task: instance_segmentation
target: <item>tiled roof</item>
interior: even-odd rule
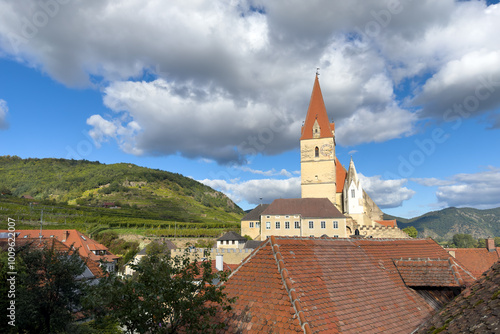
[[[487,271],[471,286],[466,289],[458,296],[448,304],[441,311],[435,315],[420,328],[416,333],[500,333],[500,262],[497,262]]]
[[[72,246],[79,251],[79,253],[82,257],[91,259],[91,260],[99,262],[101,260],[112,262],[120,257],[109,252],[109,250],[103,245],[88,237],[76,230],[42,230],[42,238],[54,238],[69,247]],[[38,238],[40,231],[38,230],[16,230],[19,234],[18,239],[25,238]],[[92,250],[101,250],[105,251],[105,255],[97,255],[92,252]],[[6,230],[1,230],[0,232],[4,232]]]
[[[302,217],[313,218],[346,218],[335,206],[328,198],[295,198],[291,199],[275,199],[260,215],[296,215],[300,214]]]
[[[239,234],[233,231],[229,231],[219,238],[216,240],[219,241],[238,240],[239,241],[246,241],[247,239]]]
[[[422,287],[426,286],[437,287],[459,287],[465,285],[460,275],[456,269],[456,265],[449,259],[427,259],[403,259],[395,260],[394,263],[405,284],[411,287]]]
[[[375,220],[375,222],[384,226],[393,227],[397,227],[397,220],[395,219],[391,220]]]
[[[48,246],[53,246],[56,250],[61,252],[65,252],[69,251],[71,253],[72,251],[69,246],[66,245],[62,242],[54,238],[42,238],[41,240],[38,238],[21,238],[16,240],[16,247],[22,247],[27,245],[31,245],[30,247],[42,248]],[[85,257],[79,254],[80,257],[95,278],[100,278],[104,276],[104,272],[101,268],[99,263],[95,261]],[[0,241],[0,248],[6,250],[7,248],[7,241],[4,239]]]
[[[260,204],[248,213],[242,218],[242,221],[255,220],[260,220],[260,216],[262,212],[263,211],[270,205],[268,204]]]
[[[404,284],[394,263],[395,259],[432,255],[436,259],[450,260],[451,256],[432,240],[410,239],[358,239],[278,237],[267,238],[234,272],[225,284],[225,291],[231,297],[238,297],[232,311],[219,315],[227,325],[225,331],[245,333],[256,332],[300,332],[309,333],[318,332],[341,333],[409,333],[431,315],[432,307],[418,294]]]
[[[332,138],[333,136],[332,132],[334,129],[334,123],[329,122],[328,116],[322,95],[321,90],[318,79],[318,76],[316,76],[306,117],[304,124],[302,128],[302,132],[300,140],[313,138],[313,127],[316,119],[320,128],[320,138]]]
[[[338,193],[342,193],[343,191],[345,180],[347,176],[347,171],[337,158],[336,159],[336,185],[337,189],[336,192]]]
[[[494,251],[489,251],[485,248],[449,248],[448,251],[452,255],[462,264],[477,278],[484,272],[487,270],[500,259],[500,253],[498,248]]]

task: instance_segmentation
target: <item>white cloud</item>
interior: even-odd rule
[[[403,201],[411,199],[416,192],[403,186],[407,183],[407,179],[391,180],[382,180],[380,175],[369,177],[367,177],[360,173],[358,173],[363,188],[372,199],[381,209],[398,207],[402,205]]]
[[[8,128],[9,126],[6,120],[7,112],[8,114],[8,109],[7,102],[4,100],[0,99],[0,130],[3,130]]]
[[[447,206],[464,207],[472,207],[480,209],[492,208],[500,206],[500,168],[490,166],[487,170],[472,174],[457,174],[449,179],[453,184],[438,187],[436,194],[438,200]]]
[[[435,178],[411,178],[410,180],[424,186],[430,187],[439,186],[445,186],[453,184],[453,181],[447,180],[442,180]]]
[[[244,162],[246,156],[259,153],[276,154],[297,147],[301,124],[305,116],[315,68],[320,67],[322,91],[329,115],[337,124],[338,145],[354,145],[372,141],[381,142],[415,133],[418,120],[426,116],[443,120],[443,111],[475,92],[482,76],[491,74],[497,81],[500,41],[500,5],[487,6],[484,1],[458,2],[452,0],[432,1],[335,1],[321,0],[312,2],[266,1],[147,1],[131,0],[124,2],[75,0],[58,6],[43,24],[32,21],[45,11],[37,0],[0,2],[0,54],[40,70],[66,85],[103,87],[105,105],[117,113],[91,121],[91,132],[98,143],[113,138],[123,150],[136,154],[156,155],[181,154],[186,157],[211,159],[220,163]],[[469,117],[474,117],[500,106],[500,87],[495,87]],[[145,77],[150,82],[140,82]]]
[[[261,202],[260,198],[262,198],[262,203],[271,203],[274,199],[281,198],[300,198],[300,177],[294,177],[282,180],[268,179],[258,179],[239,182],[235,180],[228,182],[225,180],[211,180],[207,179],[198,181],[224,193],[230,198],[237,203],[244,200],[250,204],[259,205]]]

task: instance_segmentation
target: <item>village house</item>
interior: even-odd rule
[[[116,262],[119,257],[109,252],[108,248],[76,230],[42,230],[41,232],[38,230],[16,230],[17,239],[39,239],[41,234],[41,239],[54,239],[59,241],[72,249],[77,249],[81,257],[92,261],[103,267],[107,271],[112,272],[116,270]],[[0,230],[0,232],[7,232],[7,230]]]
[[[283,332],[290,333],[411,333],[436,311],[475,281],[463,266],[432,239],[392,239],[284,237],[270,236],[231,273],[224,290],[231,297],[238,297],[230,312],[219,312],[217,318],[226,324],[226,328],[220,332],[254,333],[258,332],[273,333]]]

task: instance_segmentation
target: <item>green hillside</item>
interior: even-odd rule
[[[124,163],[108,165],[82,160],[48,159],[22,159],[18,157],[5,156],[0,158],[0,210],[0,216],[3,224],[8,216],[17,219],[24,224],[34,223],[40,220],[42,210],[44,210],[44,221],[47,225],[98,224],[124,228],[138,226],[148,229],[164,230],[175,229],[226,229],[239,227],[239,221],[244,212],[225,195],[192,179],[177,174]]]
[[[408,226],[414,226],[422,237],[430,237],[440,239],[451,239],[453,235],[458,233],[465,234],[471,234],[475,239],[496,236],[500,236],[500,208],[482,210],[470,208],[456,208],[452,207],[437,211],[430,212],[418,217],[407,219],[388,215],[384,215],[384,219],[397,219],[399,228],[404,228]]]

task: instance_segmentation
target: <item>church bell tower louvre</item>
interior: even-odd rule
[[[337,203],[336,196],[337,188],[336,181],[335,131],[334,122],[330,123],[324,102],[319,82],[317,73],[315,79],[310,101],[305,121],[301,131],[300,145],[301,159],[301,198],[327,198],[340,209],[343,203]]]

